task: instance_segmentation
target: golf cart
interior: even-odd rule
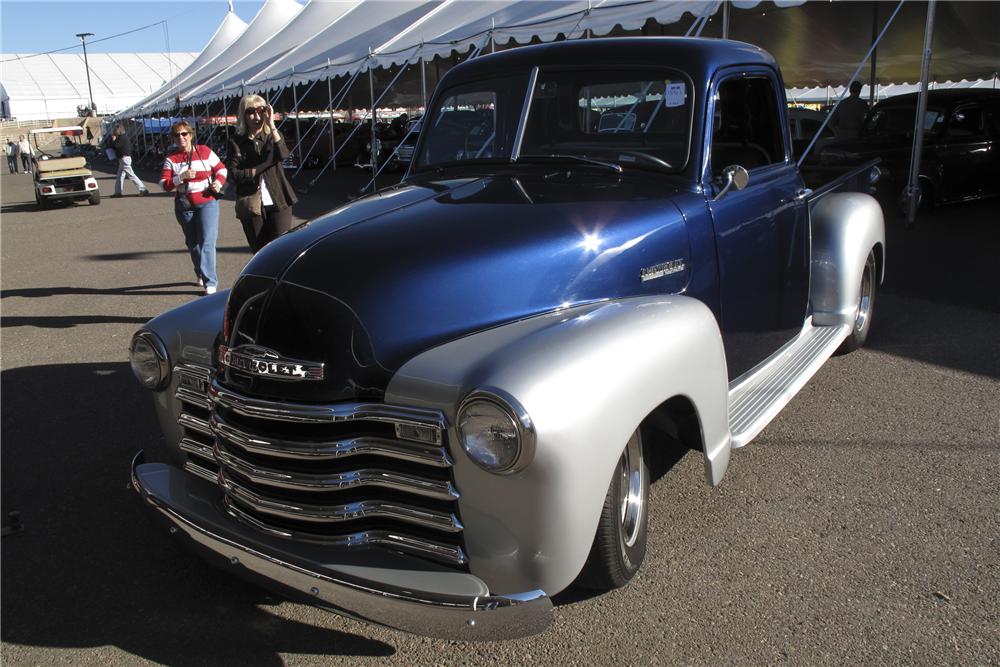
[[[68,126],[32,130],[30,134],[35,151],[35,169],[33,170],[36,201],[39,209],[47,208],[56,201],[69,201],[86,200],[92,205],[99,205],[101,197],[97,181],[88,167],[81,142],[84,131],[81,126]]]

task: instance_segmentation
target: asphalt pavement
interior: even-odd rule
[[[378,664],[503,665],[544,664],[1000,664],[1000,200],[952,206],[927,213],[913,231],[890,219],[886,283],[878,299],[868,347],[830,360],[782,413],[748,447],[735,452],[721,487],[705,487],[700,452],[688,453],[653,487],[649,545],[644,568],[628,587],[599,597],[572,589],[556,597],[555,624],[546,633],[519,641],[472,644],[427,639],[343,618],[311,607],[281,601],[203,564],[150,523],[126,482],[132,454],[155,441],[159,432],[149,394],[135,383],[127,364],[127,346],[134,329],[164,310],[201,297],[167,194],[111,199],[111,174],[100,173],[103,203],[36,211],[29,175],[1,175],[0,252],[2,256],[2,516],[18,511],[23,531],[2,538],[0,657],[5,665],[77,664],[264,665]],[[224,202],[219,243],[220,288],[230,286],[250,255],[230,202]],[[295,210],[299,219],[341,203],[366,180],[354,169],[325,177]]]

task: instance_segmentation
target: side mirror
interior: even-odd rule
[[[732,187],[738,191],[744,189],[747,185],[749,181],[749,175],[746,169],[739,165],[731,165],[724,168],[722,172],[722,177],[726,183],[723,188],[713,199],[713,201],[719,201]]]

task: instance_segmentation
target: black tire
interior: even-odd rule
[[[36,203],[39,210],[47,210],[50,206],[50,202],[44,197],[40,195],[36,192]]]
[[[100,192],[96,192],[90,195],[89,195],[87,200],[90,205],[99,205],[101,201],[101,197]]]
[[[606,495],[594,541],[589,556],[578,581],[581,586],[595,590],[604,591],[622,587],[629,582],[639,569],[645,556],[647,540],[650,475],[647,456],[641,433],[638,428],[629,439],[616,467]]]
[[[838,349],[836,354],[845,354],[855,351],[865,344],[870,331],[876,298],[878,278],[875,250],[871,249],[862,272],[857,308],[851,332]]]

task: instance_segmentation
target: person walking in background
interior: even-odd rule
[[[19,150],[17,145],[12,140],[8,139],[5,149],[7,160],[9,174],[17,173],[18,169],[17,162],[17,158]]]
[[[32,162],[33,151],[25,135],[19,135],[18,148],[18,152],[20,156],[23,168],[25,174],[34,172]]]
[[[237,212],[250,248],[255,253],[271,241],[290,229],[292,220],[292,206],[298,200],[282,168],[282,163],[290,152],[274,123],[273,111],[264,98],[257,95],[246,95],[240,102],[236,133],[228,145],[228,165],[236,184]]]
[[[836,131],[838,139],[844,138],[851,139],[858,137],[869,108],[867,103],[861,97],[862,86],[861,82],[856,80],[850,84],[849,95],[846,99],[843,99],[837,108],[835,116],[831,121],[831,125]]]
[[[175,216],[183,231],[186,246],[189,251],[198,283],[209,296],[217,291],[216,256],[216,243],[218,235],[219,207],[218,199],[227,177],[227,169],[218,157],[208,146],[195,144],[194,129],[186,121],[178,121],[171,128],[171,135],[177,146],[177,151],[168,155],[162,167],[160,183],[165,190],[174,193]]]
[[[111,198],[118,198],[122,196],[124,181],[126,177],[134,183],[140,195],[145,195],[149,193],[143,182],[137,177],[132,168],[131,148],[131,142],[126,132],[123,124],[119,123],[115,127],[109,145],[116,153],[118,161],[118,169],[115,184],[115,191]]]

